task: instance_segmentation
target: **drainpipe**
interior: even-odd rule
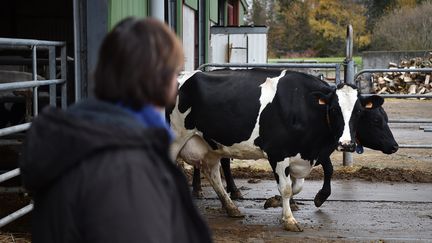
[[[169,0],[168,11],[168,23],[170,27],[171,27],[173,31],[175,31],[177,30],[176,19],[176,0]]]
[[[150,3],[150,16],[151,16],[164,22],[165,22],[165,1],[163,0],[152,0],[148,3]]]
[[[199,17],[198,42],[199,47],[198,50],[198,66],[204,64],[205,60],[205,55],[206,31],[206,24],[205,26],[206,20],[206,0],[199,0],[199,10],[198,15],[199,13],[198,19]]]

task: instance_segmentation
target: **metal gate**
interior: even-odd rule
[[[0,38],[0,49],[5,50],[18,50],[31,52],[31,58],[32,80],[25,80],[18,82],[0,84],[0,92],[17,90],[18,89],[32,89],[32,95],[33,117],[37,116],[39,104],[39,95],[38,87],[45,86],[49,86],[49,105],[53,106],[57,106],[57,86],[60,86],[60,102],[61,108],[65,109],[67,105],[66,64],[66,44],[65,42],[24,39]],[[43,51],[48,52],[48,75],[47,80],[37,80],[38,75],[37,71],[38,65],[38,51]],[[33,205],[31,202],[30,204],[19,210],[1,219],[0,220],[0,227],[1,227],[29,212],[33,209]],[[29,122],[0,129],[0,138],[9,135],[25,131],[30,127],[30,122]],[[0,175],[0,183],[20,175],[20,170],[17,168]],[[56,59],[60,59],[60,65],[57,64]],[[55,54],[58,49],[60,53],[60,55]],[[60,70],[59,75],[57,72],[58,65]]]
[[[342,82],[359,86],[356,83],[357,78],[363,73],[380,72],[432,72],[432,68],[410,69],[368,69],[362,70],[356,73],[355,64],[353,58],[353,30],[351,25],[347,26],[346,41],[346,57],[343,63],[288,63],[266,64],[268,63],[260,64],[255,63],[253,64],[244,63],[239,64],[227,63],[211,63],[202,65],[197,69],[204,70],[208,67],[232,67],[251,68],[255,67],[268,68],[320,68],[335,69],[336,73],[335,81],[337,85]],[[382,94],[378,96],[385,98],[432,98],[432,95],[384,95]],[[389,123],[421,123],[432,124],[432,120],[423,120],[415,119],[413,120],[389,120]],[[409,144],[400,144],[399,148],[423,148],[428,149],[432,148],[432,144],[417,145]],[[352,153],[344,152],[343,155],[343,165],[347,166],[352,165],[353,162]],[[344,73],[344,78],[342,81],[339,75],[343,67]],[[432,131],[432,128],[424,127],[424,132]],[[374,94],[360,94],[363,96],[369,96]]]

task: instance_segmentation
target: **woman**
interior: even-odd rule
[[[85,100],[64,111],[48,108],[34,120],[25,143],[20,164],[24,185],[33,195],[34,203],[32,237],[35,242],[211,242],[209,230],[194,206],[185,177],[168,157],[168,149],[171,139],[171,132],[160,114],[160,109],[175,102],[177,87],[176,75],[183,64],[183,54],[180,42],[165,24],[150,18],[144,20],[128,18],[117,25],[105,38],[102,44],[95,73],[95,98]]]

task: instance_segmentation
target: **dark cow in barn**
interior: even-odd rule
[[[244,70],[224,70],[210,72],[196,72],[179,79],[180,86],[176,105],[170,114],[169,118],[176,137],[171,149],[173,158],[181,158],[190,164],[201,168],[219,197],[229,216],[236,217],[243,216],[223,188],[219,168],[219,160],[225,157],[243,159],[268,159],[273,170],[283,202],[283,219],[284,228],[291,231],[302,231],[292,214],[289,203],[292,196],[300,191],[304,179],[320,158],[328,157],[335,149],[354,152],[357,123],[363,110],[378,108],[382,103],[382,98],[377,96],[362,98],[355,87],[341,84],[336,88],[332,88],[325,82],[313,76],[292,71]]]
[[[356,151],[359,153],[363,153],[363,146],[372,149],[380,151],[386,154],[390,154],[394,153],[398,150],[398,146],[388,125],[388,118],[386,113],[382,107],[374,109],[368,109],[363,112],[359,119],[357,130],[357,147]],[[317,163],[322,165],[324,173],[324,181],[323,188],[319,191],[314,200],[315,206],[320,207],[331,194],[331,189],[330,184],[333,171],[333,167],[330,158],[325,158],[318,161]],[[226,181],[227,191],[232,199],[241,199],[242,195],[238,189],[231,174],[230,165],[230,159],[226,158],[221,159],[221,164],[224,175]],[[194,169],[193,186],[193,194],[198,197],[202,194],[200,180],[200,170],[196,168]]]

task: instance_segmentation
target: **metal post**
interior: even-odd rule
[[[353,30],[351,25],[347,26],[346,48],[346,55],[344,73],[344,82],[347,84],[354,84],[354,62],[352,58],[353,56]],[[352,153],[347,152],[343,152],[343,165],[346,166],[350,166],[353,164],[353,160]]]
[[[165,11],[164,5],[165,1],[157,0],[151,0],[150,3],[150,10],[151,16],[160,20],[164,22],[165,22],[165,14],[164,9]]]
[[[49,49],[49,73],[49,79],[51,79],[51,80],[56,78],[56,59],[55,46],[50,46]],[[56,107],[56,96],[57,98],[56,89],[56,85],[54,84],[49,86],[49,102],[50,106],[52,106]]]
[[[32,62],[33,60],[32,69],[33,81],[37,81],[37,47],[35,46],[33,46],[32,55]],[[34,87],[33,90],[33,113],[34,117],[36,117],[38,113],[38,87]]]
[[[81,61],[81,33],[80,28],[82,25],[80,17],[80,8],[81,10],[78,0],[73,0],[73,4],[74,26],[74,60],[75,78],[74,82],[75,94],[75,102],[76,102],[81,99],[81,66],[82,68]]]
[[[206,14],[206,9],[205,4],[206,0],[199,0],[198,3],[198,9],[199,7],[198,16],[198,44],[198,61],[199,65],[201,65],[205,63],[205,54],[206,30],[205,22]]]
[[[62,109],[66,109],[67,105],[67,58],[66,45],[64,45],[61,49],[61,79],[65,81],[64,82],[61,86],[61,107]]]

